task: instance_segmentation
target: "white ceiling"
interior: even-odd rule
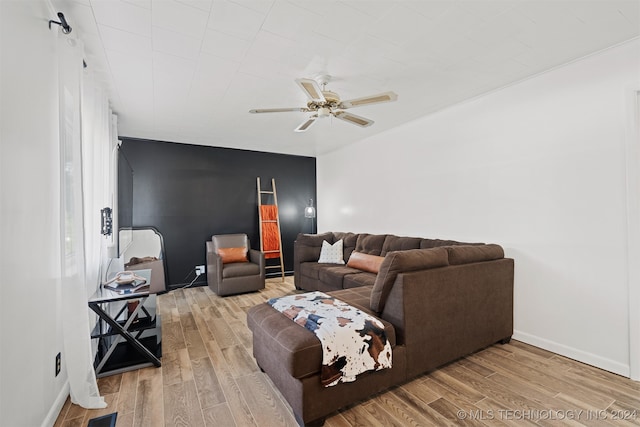
[[[73,28],[72,36],[84,42],[88,66],[109,91],[114,112],[118,114],[120,136],[314,156],[321,154],[478,95],[512,83],[640,35],[640,0],[183,0],[53,0]],[[326,88],[347,99],[393,90],[399,95],[399,101],[349,110],[376,122],[367,129],[329,118],[320,120],[305,133],[292,132],[310,113],[248,114],[251,108],[305,107],[306,95],[295,85],[294,78],[315,76],[327,73],[335,78]]]

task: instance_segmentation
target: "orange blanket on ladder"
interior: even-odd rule
[[[263,252],[265,252],[265,259],[276,258],[280,258],[280,246],[279,231],[277,221],[278,213],[278,209],[276,205],[260,205],[262,224],[262,234]],[[278,251],[276,252],[269,252],[271,251]]]

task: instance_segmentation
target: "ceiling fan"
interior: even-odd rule
[[[310,117],[296,128],[294,132],[304,132],[319,118],[331,116],[349,123],[363,127],[367,127],[375,123],[372,120],[343,111],[350,108],[369,105],[397,100],[398,95],[391,91],[355,99],[342,101],[337,93],[331,91],[325,90],[325,87],[332,77],[328,75],[322,75],[317,80],[306,78],[300,78],[295,80],[298,85],[305,93],[309,100],[306,107],[292,108],[253,109],[248,112],[253,113],[294,112],[308,112],[313,113]]]

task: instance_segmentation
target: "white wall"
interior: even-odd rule
[[[318,158],[318,230],[368,232],[499,243],[515,261],[515,338],[625,375],[629,375],[629,328],[627,240],[627,198],[625,178],[625,134],[629,113],[629,94],[640,88],[640,42],[636,40],[426,117]]]
[[[55,355],[63,350],[60,308],[60,158],[58,144],[58,88],[57,63],[54,54],[55,36],[47,27],[47,21],[56,15],[44,1],[4,1],[0,3],[0,121],[0,344],[0,424],[8,426],[27,426],[52,425],[60,405],[68,393],[65,389],[67,379],[65,370],[56,378],[54,374]]]

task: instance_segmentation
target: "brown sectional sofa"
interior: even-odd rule
[[[495,343],[509,341],[513,330],[513,259],[505,258],[501,246],[394,236],[345,233],[327,233],[320,235],[299,235],[294,248],[295,282],[297,289],[324,291],[382,320],[393,351],[393,368],[361,374],[356,381],[325,388],[320,383],[322,352],[321,345],[315,334],[296,324],[265,303],[251,308],[247,316],[248,325],[253,333],[253,350],[257,363],[271,379],[289,403],[300,425],[322,424],[327,415],[341,408]],[[343,265],[317,263],[323,239],[332,243],[343,238],[345,263],[353,251],[385,256],[377,274],[362,271]]]
[[[349,267],[345,265],[327,264],[319,264],[318,262],[323,240],[331,244],[341,239],[343,240],[343,258],[346,264],[353,251],[376,256],[386,256],[389,252],[413,249],[428,249],[437,247],[459,245],[485,245],[481,243],[464,243],[451,240],[427,239],[412,237],[402,237],[391,235],[376,235],[363,233],[359,234],[339,232],[330,232],[316,235],[298,234],[294,247],[294,281],[297,289],[327,291],[373,285],[376,279],[376,274]]]

